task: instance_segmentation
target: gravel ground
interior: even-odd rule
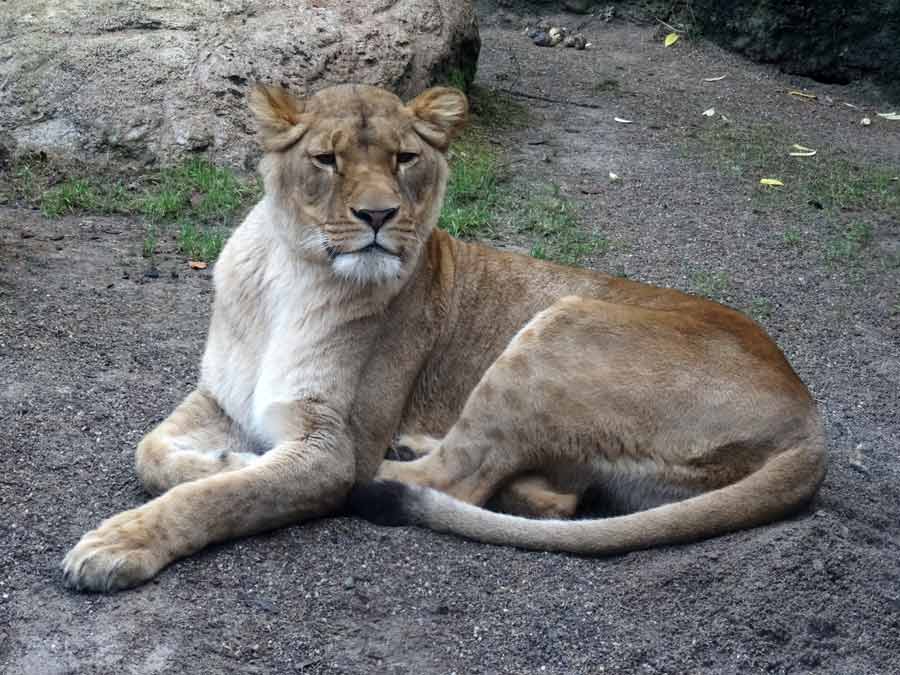
[[[521,16],[485,15],[479,82],[557,101],[527,100],[531,123],[497,138],[519,186],[550,180],[579,204],[583,222],[620,245],[590,264],[656,283],[691,289],[697,269],[728,273],[722,299],[739,307],[767,307],[762,319],[816,395],[826,418],[831,455],[828,478],[811,508],[788,521],[703,542],[598,560],[493,547],[415,529],[382,529],[353,518],[332,518],[216,547],[172,566],[144,587],[110,596],[80,594],[63,589],[57,564],[67,549],[102,518],[145,501],[131,466],[134,445],[193,385],[208,319],[212,285],[208,271],[191,271],[175,253],[160,256],[158,276],[146,276],[138,220],[78,216],[49,221],[33,210],[0,208],[0,627],[0,672],[8,675],[55,673],[536,673],[900,673],[900,306],[900,214],[859,208],[852,216],[870,222],[873,236],[852,268],[822,262],[831,226],[802,205],[759,206],[757,177],[738,176],[712,168],[692,141],[703,131],[701,111],[713,105],[737,124],[772,119],[804,142],[859,162],[900,165],[900,123],[857,124],[865,110],[888,110],[875,90],[799,81],[700,43],[662,49],[652,27],[588,20],[582,29],[595,46],[585,51],[534,48],[521,34]],[[795,225],[802,231],[803,246],[787,247],[782,232]],[[805,86],[820,95],[813,104],[785,92]],[[615,96],[595,89],[606,78],[622,83]],[[613,122],[614,115],[636,120],[631,126]],[[702,79],[724,73],[729,77],[715,84]],[[623,177],[609,184],[608,171]]]

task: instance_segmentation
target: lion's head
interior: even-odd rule
[[[343,85],[325,89],[301,101],[282,89],[259,85],[250,92],[250,105],[259,125],[265,156],[261,165],[267,193],[288,216],[288,236],[305,260],[331,266],[337,276],[360,283],[379,283],[404,277],[413,267],[439,215],[448,173],[445,153],[452,137],[463,127],[467,114],[467,100],[461,92],[447,88],[432,88],[406,105],[390,92],[366,85]]]

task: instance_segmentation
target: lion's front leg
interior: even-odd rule
[[[352,446],[343,430],[320,424],[302,411],[298,415],[305,430],[298,434],[297,424],[280,424],[282,430],[295,427],[290,439],[280,442],[257,462],[250,466],[178,485],[143,506],[121,513],[103,522],[97,529],[87,533],[62,561],[64,576],[67,585],[81,590],[106,591],[128,588],[148,580],[172,561],[195,552],[212,543],[256,533],[332,512],[343,502],[354,481],[355,465]]]
[[[258,456],[250,451],[248,440],[211,395],[196,389],[162,422],[142,439],[137,448],[135,456],[136,470],[146,490],[153,495],[158,495],[179,484],[248,466],[259,460]]]

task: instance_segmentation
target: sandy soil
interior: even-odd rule
[[[136,441],[192,387],[201,353],[211,297],[210,273],[191,271],[176,254],[162,255],[157,276],[148,276],[140,251],[142,223],[119,218],[71,217],[50,221],[31,210],[0,209],[0,670],[7,675],[55,673],[515,673],[548,675],[618,673],[891,673],[900,671],[900,325],[898,314],[900,214],[859,212],[853,217],[870,218],[874,236],[854,269],[822,263],[829,223],[799,216],[809,205],[759,208],[756,179],[713,170],[690,142],[706,120],[699,113],[712,105],[735,121],[774,120],[806,141],[856,161],[900,164],[900,123],[858,127],[861,112],[841,105],[846,99],[871,111],[888,105],[868,88],[828,86],[790,78],[700,43],[663,50],[650,27],[590,20],[582,29],[596,47],[586,51],[537,49],[521,36],[519,18],[487,17],[479,83],[592,107],[527,100],[532,122],[499,138],[518,182],[551,181],[579,203],[585,225],[622,244],[591,264],[652,282],[691,289],[692,269],[727,272],[724,300],[742,308],[766,300],[764,322],[814,392],[826,417],[831,456],[828,478],[811,509],[785,522],[688,546],[657,549],[606,559],[590,559],[485,546],[415,529],[383,529],[349,517],[328,519],[213,548],[174,565],[142,588],[106,597],[64,590],[57,563],[79,536],[102,518],[145,501],[131,466]],[[782,232],[800,222],[804,246],[785,247]],[[785,94],[802,85],[820,94],[815,105]],[[620,92],[595,92],[594,84],[610,77],[621,83]],[[716,84],[702,80],[724,72],[729,78]],[[636,120],[628,126],[612,121],[616,115]],[[609,170],[624,178],[610,185]]]

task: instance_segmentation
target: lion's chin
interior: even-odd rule
[[[402,262],[399,256],[377,250],[368,250],[338,255],[333,261],[332,265],[337,276],[361,285],[370,284],[380,284],[390,281],[395,281],[401,278],[403,270]]]

